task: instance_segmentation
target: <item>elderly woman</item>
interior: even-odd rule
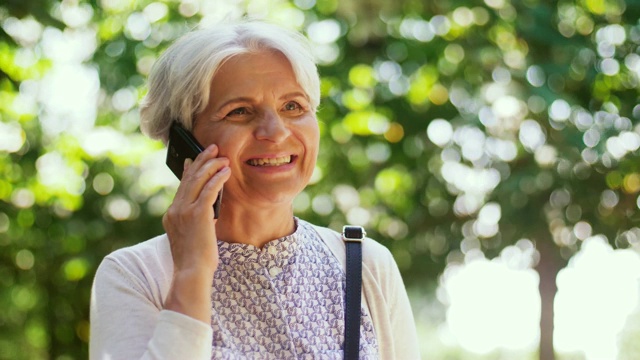
[[[291,203],[310,181],[319,149],[319,131],[315,112],[319,104],[319,77],[307,43],[300,34],[261,22],[242,22],[193,31],[176,42],[159,58],[149,79],[149,90],[141,109],[141,128],[147,135],[167,142],[171,122],[178,121],[205,149],[193,161],[185,160],[183,177],[173,201],[162,221],[167,233],[108,255],[97,270],[92,294],[90,355],[94,359],[342,359],[345,336],[345,246],[337,232],[310,224],[294,216]],[[419,357],[414,322],[404,285],[394,260],[387,249],[369,238],[363,240],[362,285],[358,352],[361,359],[415,359]],[[212,206],[224,185],[222,204],[217,218]]]

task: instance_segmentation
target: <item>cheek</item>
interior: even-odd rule
[[[302,131],[305,139],[305,145],[309,148],[315,150],[316,154],[319,146],[320,136],[318,123],[315,117],[311,117],[305,121]]]
[[[219,145],[219,137],[220,129],[212,124],[202,124],[204,125],[194,127],[193,132],[197,139],[205,148],[212,144]],[[204,123],[207,120],[203,120]]]
[[[318,154],[320,137],[318,128],[317,123],[310,126],[303,131],[304,137],[304,141],[307,154],[311,156],[309,160],[313,160],[313,164],[314,166]]]
[[[239,139],[242,138],[237,131],[230,127],[217,126],[219,127],[212,128],[208,130],[206,135],[204,138],[206,142],[202,145],[207,146],[213,144],[217,145],[219,149],[219,155],[217,156],[227,157],[231,160],[234,154],[237,153],[240,143]]]

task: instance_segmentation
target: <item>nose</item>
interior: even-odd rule
[[[277,143],[281,142],[290,135],[290,131],[284,119],[276,112],[271,110],[265,112],[263,116],[259,121],[255,133],[256,140],[265,140]]]

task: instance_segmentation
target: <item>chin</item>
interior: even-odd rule
[[[251,198],[259,200],[272,204],[293,205],[292,204],[295,198],[301,191],[292,192],[290,187],[287,191],[261,191],[257,194]]]

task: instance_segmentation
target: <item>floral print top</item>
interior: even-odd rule
[[[220,262],[215,274],[212,290],[212,310],[211,325],[213,329],[212,359],[343,359],[345,274],[340,264],[310,224],[296,218],[296,231],[291,235],[271,241],[261,248],[245,244],[218,241]],[[360,359],[378,359],[378,347],[372,321],[365,308],[361,308],[360,349]]]

